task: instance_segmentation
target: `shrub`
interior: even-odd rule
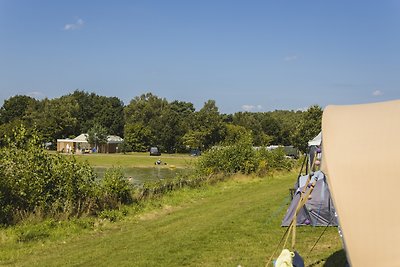
[[[117,168],[111,168],[106,171],[104,177],[101,181],[100,186],[100,194],[101,200],[103,207],[110,208],[115,208],[122,204],[128,204],[132,203],[133,198],[132,197],[133,186],[124,176],[124,174],[121,169]]]
[[[214,147],[209,150],[199,159],[197,167],[202,175],[208,175],[221,172],[226,173],[235,173],[239,172],[247,174],[254,172],[256,167],[255,155],[255,151],[252,146],[252,141],[251,136],[248,134],[242,136],[239,141],[234,144],[226,146],[220,146]]]
[[[265,148],[261,148],[257,150],[256,154],[257,162],[259,162],[258,168],[257,171],[260,172],[268,172],[272,170],[288,170],[292,169],[295,161],[289,158],[287,158],[283,148],[280,148],[269,151]]]
[[[241,173],[248,174],[255,173],[258,175],[262,176],[273,170],[290,170],[293,166],[293,161],[285,156],[283,149],[276,149],[272,151],[269,151],[265,148],[255,149],[252,145],[252,140],[251,135],[247,134],[242,136],[235,144],[214,147],[204,153],[202,157],[198,160],[197,168],[203,176],[218,173],[223,173],[227,174],[236,173]]]
[[[32,213],[42,216],[54,215],[61,213],[65,216],[76,215],[90,212],[95,208],[96,198],[96,189],[97,185],[95,181],[96,175],[93,170],[88,164],[76,162],[74,158],[67,158],[60,155],[52,155],[46,152],[40,144],[38,136],[34,133],[28,137],[25,130],[21,125],[21,128],[15,131],[13,139],[9,139],[7,146],[0,149],[0,223],[9,224],[20,220]]]

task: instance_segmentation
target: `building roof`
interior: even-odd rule
[[[80,135],[73,139],[57,139],[57,142],[64,142],[83,143],[88,143],[87,139],[88,135],[89,134],[83,133],[85,134],[80,134]],[[122,143],[124,139],[116,135],[108,135],[107,138],[107,143],[110,144],[115,144]]]
[[[123,141],[124,140],[120,137],[115,135],[108,135],[107,138],[107,143],[122,143]]]
[[[75,143],[76,142],[87,142],[88,134],[80,134],[80,135],[76,137],[73,139]]]

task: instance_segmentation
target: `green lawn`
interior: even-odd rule
[[[174,166],[178,168],[185,168],[189,167],[196,161],[197,157],[192,157],[187,154],[163,154],[160,156],[149,156],[149,153],[132,152],[134,153],[121,154],[123,153],[109,154],[103,154],[99,153],[78,155],[74,155],[78,161],[86,161],[92,166],[109,168],[110,167],[153,167],[155,162],[160,158],[163,163],[167,163],[166,167]]]
[[[293,184],[296,175],[292,173],[262,179],[245,177],[240,177],[212,186],[178,191],[170,194],[161,199],[147,203],[140,213],[133,213],[133,208],[124,220],[114,223],[97,223],[90,230],[74,231],[69,235],[64,233],[62,238],[51,235],[47,238],[29,242],[18,242],[7,237],[7,231],[3,230],[0,236],[0,264],[15,266],[239,266],[265,266],[266,261],[274,250],[286,229],[279,226],[288,204],[288,188]],[[329,227],[311,254],[309,251],[324,229],[320,227],[299,227],[297,233],[297,249],[304,258],[307,266],[322,266],[327,259],[325,266],[343,266],[343,254],[337,228]],[[53,228],[61,231],[57,225]]]

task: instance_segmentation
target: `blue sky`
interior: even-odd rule
[[[27,94],[40,99],[46,97],[52,98],[67,94],[77,89],[108,96],[117,96],[127,104],[133,97],[149,92],[168,99],[193,102],[198,110],[209,99],[214,99],[222,113],[233,113],[239,111],[268,111],[278,109],[304,109],[315,103],[323,107],[329,104],[350,104],[376,102],[400,98],[400,1],[316,1],[310,0],[284,1],[186,0],[150,1],[40,1],[0,0],[0,102],[16,94]]]

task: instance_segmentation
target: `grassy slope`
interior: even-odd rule
[[[123,168],[126,167],[153,167],[156,160],[160,159],[168,164],[167,166],[173,165],[179,168],[185,168],[190,166],[196,159],[196,157],[192,157],[186,154],[163,154],[160,156],[155,157],[153,156],[149,156],[149,153],[142,153],[134,152],[136,153],[120,154],[122,153],[114,154],[93,154],[75,155],[78,161],[86,161],[92,166],[105,167],[110,168],[108,167],[118,166]]]
[[[239,266],[263,266],[278,243],[286,229],[279,226],[286,208],[288,189],[292,183],[295,175],[291,174],[265,179],[243,179],[225,182],[212,187],[176,192],[154,203],[152,208],[138,216],[129,216],[123,221],[108,225],[104,230],[74,236],[64,241],[38,242],[26,246],[15,244],[9,264],[20,266],[139,266]],[[297,249],[304,258],[308,265],[321,266],[317,262],[328,257],[341,248],[336,228],[329,228],[310,256],[308,252],[324,228],[303,227],[298,229],[297,238]]]

